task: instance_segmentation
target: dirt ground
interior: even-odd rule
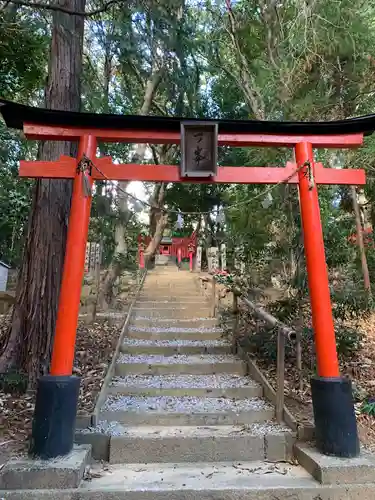
[[[370,316],[360,321],[357,326],[364,334],[364,339],[362,347],[355,357],[350,360],[340,361],[340,370],[342,375],[347,375],[351,378],[354,391],[357,397],[355,404],[355,409],[357,417],[359,437],[363,446],[371,451],[375,451],[375,417],[364,414],[360,412],[362,401],[375,397],[375,313],[372,313]],[[287,407],[294,415],[299,422],[304,423],[313,422],[313,413],[309,379],[309,375],[305,375],[303,379],[303,389],[300,391],[299,382],[299,376],[294,364],[286,364],[285,377],[285,402]],[[260,360],[256,360],[266,374],[272,385],[276,388],[276,366],[264,363]]]
[[[77,332],[76,354],[74,366],[74,374],[81,377],[78,413],[80,415],[90,414],[94,407],[107,368],[112,358],[121,329],[120,325],[112,325],[106,320],[101,320],[89,325],[80,322]],[[35,394],[31,393],[17,396],[0,392],[0,464],[1,457],[22,455],[27,451],[28,441],[31,431],[32,418],[34,409]]]
[[[369,416],[360,412],[362,401],[375,397],[375,312],[357,321],[355,325],[348,323],[348,326],[355,326],[365,335],[361,350],[349,361],[340,360],[340,370],[342,375],[350,376],[356,394],[361,398],[355,401],[355,409],[357,417],[359,436],[362,444],[365,448],[375,452],[375,417]],[[310,386],[310,377],[309,370],[304,374],[302,383],[303,389],[300,388],[300,378],[294,363],[287,362],[285,372],[285,403],[299,423],[313,423],[313,413]],[[266,375],[272,386],[276,389],[276,364],[262,361],[258,356],[253,357]],[[226,287],[218,284],[218,306],[221,311],[232,309],[233,295],[225,292]],[[271,289],[265,289],[262,301],[263,305],[267,310],[267,302],[282,299],[282,293],[275,292]],[[209,298],[210,294],[208,286],[205,293]]]

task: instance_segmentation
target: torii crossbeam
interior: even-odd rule
[[[270,184],[285,182],[298,184],[316,352],[318,375],[311,380],[317,442],[319,449],[328,454],[348,457],[358,455],[359,448],[353,401],[348,379],[340,377],[318,198],[318,184],[365,185],[365,172],[361,170],[324,168],[322,164],[314,162],[313,148],[356,148],[362,145],[364,135],[375,130],[375,116],[332,122],[315,123],[218,120],[218,145],[248,147],[253,146],[294,148],[296,163],[288,162],[285,167],[219,167],[216,176],[205,178],[180,177],[179,167],[175,165],[114,164],[110,157],[97,158],[97,141],[163,144],[179,144],[181,118],[107,115],[46,110],[0,100],[0,110],[8,126],[22,130],[28,139],[64,141],[79,141],[78,159],[65,156],[54,162],[34,161],[20,161],[20,173],[21,177],[73,179],[73,190],[65,259],[50,374],[47,382],[42,378],[39,382],[33,429],[34,453],[39,456],[49,458],[68,453],[73,445],[73,431],[75,423],[76,407],[62,415],[43,413],[43,402],[50,394],[52,383],[61,408],[73,402],[77,403],[79,383],[72,373],[78,317],[91,203],[91,197],[86,195],[82,188],[82,175],[87,176],[90,184],[100,179],[176,182]],[[82,159],[87,159],[94,168],[82,167]],[[61,431],[71,428],[71,438]]]

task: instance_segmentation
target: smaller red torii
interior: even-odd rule
[[[170,239],[170,243],[161,242],[158,251],[160,254],[182,259],[188,257],[190,261],[190,271],[193,271],[193,258],[196,252],[197,240],[197,235],[195,231],[189,236],[172,236]],[[153,237],[140,234],[137,238],[138,244],[138,260],[140,268],[145,268],[145,263],[144,253],[152,238]],[[168,246],[166,254],[163,249]],[[180,254],[178,251],[180,248]]]

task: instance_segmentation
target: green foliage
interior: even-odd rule
[[[0,81],[1,97],[26,103],[30,97],[35,96],[35,91],[40,91],[44,83],[47,67],[46,62],[48,51],[49,40],[45,18],[37,14],[33,15],[21,9],[14,9],[10,7],[4,7],[0,13],[0,30],[1,34],[0,47]]]
[[[364,337],[362,333],[358,329],[352,328],[342,325],[337,325],[335,330],[337,350],[338,354],[344,358],[348,358],[349,359],[356,356],[362,348]]]
[[[28,10],[14,8],[10,3],[0,11],[0,30],[1,34],[0,47],[0,97],[24,103],[40,103],[47,69],[47,61],[49,41],[49,35],[45,18],[37,13],[33,14]],[[0,258],[14,266],[19,266],[22,255],[23,240],[27,218],[31,205],[31,181],[18,178],[18,158],[33,158],[36,152],[34,143],[27,143],[21,137],[19,133],[6,129],[4,124],[0,121]]]
[[[370,313],[373,309],[373,301],[371,296],[369,296],[367,292],[361,289],[359,284],[358,289],[345,289],[341,291],[336,291],[333,295],[333,313],[335,318],[343,321],[357,318]]]
[[[16,136],[10,132],[0,123],[0,205],[1,209],[0,228],[0,258],[11,265],[19,265],[22,254],[23,237],[31,202],[31,181],[18,178],[17,164],[15,159],[18,151],[20,150],[26,154],[26,149],[23,142]]]
[[[369,415],[370,416],[375,417],[375,401],[374,399],[370,399],[372,400],[366,401],[361,405],[360,412],[363,414]]]
[[[297,296],[278,300],[271,303],[267,306],[267,310],[280,321],[287,324],[293,322],[301,313],[301,298]]]
[[[13,372],[4,373],[0,374],[0,391],[9,394],[17,395],[24,394],[28,387],[28,378],[26,374],[12,371]]]
[[[277,358],[277,331],[272,329],[262,328],[256,333],[250,334],[246,339],[245,346],[246,344],[250,351],[257,354],[257,357],[266,362],[276,362]],[[286,356],[291,353],[286,354]]]
[[[277,356],[277,329],[271,329],[264,326],[258,327],[258,331],[254,331],[250,320],[246,329],[246,333],[242,340],[243,345],[251,352],[256,354],[258,358],[267,363],[272,363],[276,362]],[[349,360],[355,358],[362,347],[363,335],[359,330],[339,325],[335,328],[337,351],[340,358]],[[309,327],[304,327],[300,329],[303,361],[305,366],[311,368],[315,363],[314,340],[313,329]],[[295,345],[287,341],[285,352],[286,360],[294,363],[296,358],[296,352]]]
[[[241,119],[254,118],[281,120],[295,119],[314,120],[346,118],[361,113],[372,113],[375,103],[373,85],[375,66],[372,54],[375,40],[374,7],[355,0],[309,2],[302,8],[297,2],[281,2],[274,8],[249,1],[231,2],[232,7],[209,0],[200,4],[173,2],[134,2],[113,6],[98,17],[86,19],[82,87],[83,110],[110,113],[136,114],[142,112],[167,115]],[[297,190],[294,186],[273,186],[271,193],[271,204],[265,208],[263,203],[267,186],[175,183],[167,186],[164,202],[169,209],[196,212],[185,217],[185,229],[191,230],[201,218],[198,213],[205,212],[202,241],[206,247],[226,242],[228,265],[233,268],[235,250],[245,265],[245,276],[240,279],[249,288],[255,284],[269,286],[275,275],[283,288],[290,289],[296,300],[273,306],[286,323],[298,309],[296,301],[307,293],[303,242]],[[49,17],[37,10],[9,5],[3,8],[0,15],[0,87],[2,96],[27,103],[41,103],[48,64]],[[2,216],[0,231],[0,257],[19,265],[24,229],[31,201],[28,182],[17,180],[17,160],[24,156],[32,158],[36,155],[34,144],[28,150],[18,135],[0,129],[0,204]],[[328,267],[340,270],[352,289],[359,288],[360,269],[356,246],[347,242],[355,226],[350,204],[344,205],[345,191],[336,187],[318,187]],[[144,229],[137,214],[131,217],[120,210],[115,190],[102,188],[95,193],[90,228],[90,241],[104,241],[104,260],[108,264],[115,252],[115,229],[120,221],[123,225],[129,252],[129,262],[136,262],[136,232]],[[368,137],[360,152],[318,150],[315,157],[326,166],[345,168],[364,166],[370,175],[366,193],[372,203],[375,198],[375,137]],[[283,148],[241,148],[219,147],[219,165],[251,166],[282,166],[292,159],[290,150]],[[351,292],[346,296],[334,295],[335,315],[341,319],[356,316],[371,309],[359,295]],[[127,144],[100,144],[100,154],[110,154],[115,161],[130,161],[134,150]],[[173,147],[169,149],[153,148],[151,161],[179,163],[180,149]],[[223,206],[226,214],[225,224],[219,225],[208,215]],[[158,73],[161,77],[146,108],[145,91]],[[375,274],[375,250],[368,251],[370,274]],[[173,228],[177,216],[174,212],[169,221]]]

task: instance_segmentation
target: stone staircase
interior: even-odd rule
[[[134,309],[134,318],[117,360],[115,376],[109,387],[108,395],[100,414],[100,424],[112,434],[111,438],[109,458],[110,463],[171,463],[269,460],[273,462],[289,460],[294,437],[289,430],[274,423],[274,408],[262,398],[262,388],[246,375],[246,365],[242,360],[231,354],[230,342],[224,338],[214,319],[209,318],[209,308],[205,298],[200,295],[193,275],[187,272],[178,272],[175,267],[156,270],[148,275],[143,289]]]
[[[238,357],[231,354],[231,342],[224,338],[216,319],[210,318],[209,305],[198,289],[196,277],[188,272],[180,272],[174,267],[164,267],[149,273],[133,311],[133,316],[116,364],[115,375],[108,387],[106,399],[101,409],[98,424],[94,430],[110,436],[109,459],[112,482],[109,477],[92,480],[87,489],[117,487],[113,473],[134,478],[124,487],[130,498],[157,498],[171,494],[171,488],[184,488],[193,481],[196,492],[190,496],[176,494],[173,498],[193,498],[201,492],[202,481],[224,474],[228,478],[230,488],[235,487],[238,480],[252,471],[251,481],[260,476],[290,478],[296,473],[290,471],[297,468],[289,464],[293,454],[294,434],[287,428],[276,423],[274,419],[275,410],[263,397],[262,387],[246,375],[246,364]],[[228,498],[219,494],[208,498]],[[141,476],[136,474],[137,469],[143,471]],[[300,476],[303,470],[297,467]]]

